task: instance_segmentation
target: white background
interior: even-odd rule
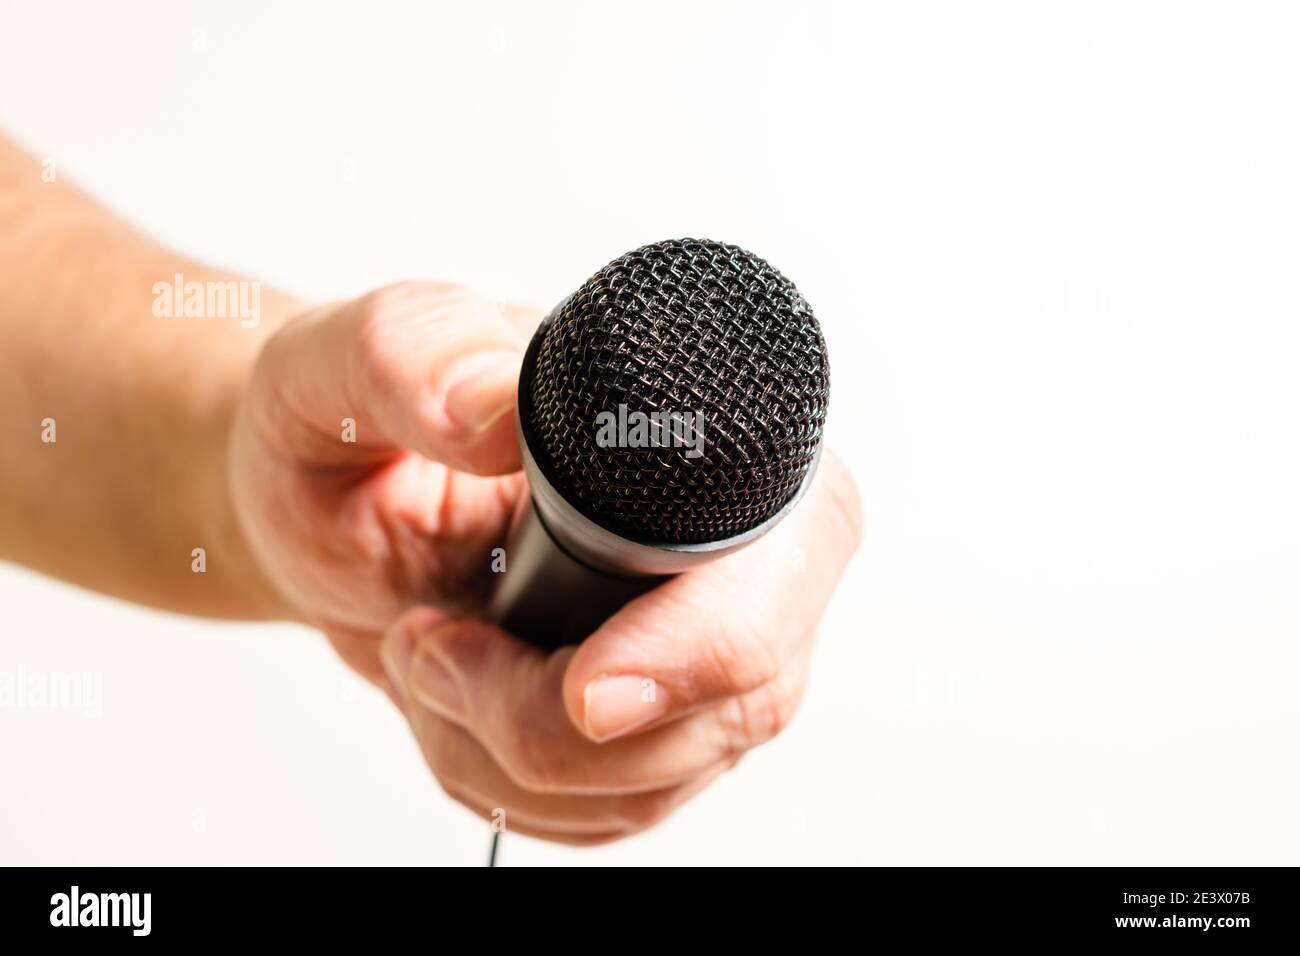
[[[607,260],[643,242],[689,234],[727,240],[757,250],[798,283],[823,321],[833,362],[832,439],[858,474],[869,515],[869,536],[825,621],[810,692],[793,727],[669,821],[637,839],[590,851],[509,838],[502,863],[1297,863],[1300,477],[1296,416],[1300,403],[1300,28],[1283,4],[388,4],[88,3],[0,1],[0,126],[172,246],[319,300],[414,276],[453,280],[550,306]],[[0,569],[0,669],[102,671],[104,717],[0,709],[0,863],[482,863],[488,829],[440,793],[396,713],[304,629],[213,624],[136,609],[7,567]]]

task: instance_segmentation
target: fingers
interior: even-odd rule
[[[591,740],[606,740],[669,721],[716,702],[749,694],[775,682],[806,648],[834,588],[861,537],[861,511],[853,480],[840,461],[828,453],[804,499],[784,521],[748,548],[680,576],[627,605],[580,645],[568,664],[563,684],[564,700],[573,725]]]
[[[733,763],[742,752],[773,737],[793,716],[806,676],[808,655],[802,655],[774,681],[742,697],[727,701],[687,718],[604,744],[590,740],[573,725],[565,710],[561,694],[565,670],[572,648],[548,656],[487,623],[472,620],[448,622],[430,609],[418,609],[403,616],[385,637],[380,654],[391,682],[404,694],[412,722],[422,710],[469,732],[514,786],[534,794],[611,795],[646,793],[683,785]]]
[[[405,687],[412,702],[471,732],[514,783],[534,793],[625,793],[667,787],[687,780],[719,761],[726,751],[697,728],[638,742],[639,746],[605,748],[585,738],[566,717],[561,696],[564,668],[571,649],[549,656],[488,623],[472,620],[446,622],[420,609],[406,614],[386,637],[381,655],[391,680]]]
[[[442,783],[460,800],[480,812],[509,800],[523,825],[583,839],[604,839],[657,820],[754,746],[782,731],[796,710],[805,683],[817,621],[860,536],[860,512],[853,483],[837,460],[828,456],[806,499],[785,522],[751,548],[679,577],[625,607],[582,645],[548,654],[481,620],[457,619],[423,608],[407,613],[386,635],[380,651],[385,671]]]
[[[536,310],[494,303],[460,287],[426,282],[409,282],[387,287],[347,303],[322,308],[285,326],[265,346],[253,384],[263,427],[274,431],[277,444],[291,443],[290,453],[311,464],[328,467],[382,459],[396,449],[411,449],[426,457],[474,474],[501,474],[519,468],[513,414],[520,362],[530,329],[541,316]],[[343,437],[348,421],[354,423],[352,436]]]
[[[504,811],[507,828],[549,838],[598,842],[632,834],[658,822],[713,781],[726,767],[717,767],[687,783],[645,793],[589,796],[530,792],[510,779],[482,746],[467,731],[442,718],[418,707],[407,714],[424,756],[446,793],[490,820],[497,811]]]
[[[725,771],[732,760],[718,761],[683,781],[628,793],[617,788],[589,793],[579,790],[531,789],[519,781],[518,765],[504,764],[462,722],[468,718],[460,701],[448,701],[439,687],[432,698],[419,675],[430,634],[457,632],[463,641],[492,645],[486,624],[462,626],[442,621],[437,613],[424,608],[407,614],[385,639],[383,654],[394,698],[406,714],[425,757],[443,788],[454,798],[487,818],[504,809],[510,829],[567,842],[600,842],[633,833],[659,821]],[[508,675],[497,687],[484,689],[495,703],[507,710],[513,690]],[[568,724],[558,700],[558,682],[552,688],[551,722],[558,727]],[[489,647],[484,660],[499,659],[509,648]],[[587,749],[596,747],[568,729],[576,744]],[[557,754],[549,751],[542,759],[555,761]]]

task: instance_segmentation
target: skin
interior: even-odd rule
[[[0,432],[0,557],[83,586],[168,610],[206,616],[300,621],[323,632],[348,664],[386,691],[405,715],[429,765],[448,794],[486,818],[504,809],[508,829],[571,844],[603,843],[655,824],[788,724],[802,696],[819,618],[860,539],[862,519],[854,482],[831,452],[799,507],[770,534],[735,554],[679,576],[623,608],[580,645],[547,654],[493,626],[481,613],[494,580],[489,566],[526,491],[513,426],[514,394],[523,347],[542,314],[533,308],[495,303],[455,285],[411,281],[314,309],[265,288],[256,329],[229,319],[158,318],[152,314],[153,284],[179,273],[200,281],[232,278],[161,249],[64,183],[43,182],[39,163],[0,138]],[[39,441],[45,417],[57,419],[58,442]],[[206,549],[207,572],[190,570],[194,547]]]

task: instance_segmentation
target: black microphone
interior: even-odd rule
[[[671,576],[750,544],[791,511],[813,477],[821,447],[829,395],[829,365],[821,330],[812,310],[792,283],[761,258],[738,247],[708,240],[682,239],[647,245],[610,262],[550,313],[535,333],[524,358],[518,392],[517,423],[530,494],[516,514],[505,551],[505,566],[490,603],[489,614],[509,631],[547,648],[578,642],[624,604]]]

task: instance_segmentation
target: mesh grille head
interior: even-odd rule
[[[814,313],[791,282],[760,258],[735,246],[686,238],[642,247],[611,262],[562,303],[538,332],[522,391],[522,420],[531,451],[548,480],[564,498],[599,525],[626,538],[652,544],[694,544],[721,541],[751,530],[776,514],[798,491],[820,444],[828,403],[829,373],[825,345]],[[636,412],[648,417],[650,426],[638,434]],[[611,418],[617,420],[615,444],[610,443]],[[699,431],[689,428],[694,413]]]

